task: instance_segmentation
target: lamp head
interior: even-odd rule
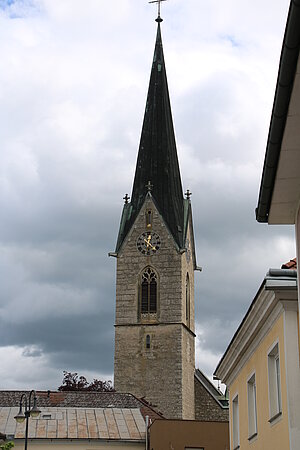
[[[30,412],[30,416],[34,418],[38,417],[41,412],[36,406],[32,408]]]
[[[34,396],[34,402],[33,406],[30,411],[30,416],[34,418],[38,417],[41,412],[38,408],[36,402],[36,396]]]
[[[20,409],[18,413],[14,418],[17,422],[17,423],[21,423],[24,422],[25,418],[25,414],[24,416],[22,409],[22,406],[20,406]]]

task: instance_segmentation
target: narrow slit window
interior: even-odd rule
[[[186,323],[189,328],[190,326],[190,283],[189,276],[187,273],[186,280]]]
[[[153,313],[157,313],[157,276],[152,268],[148,267],[142,274],[141,290],[141,314]]]
[[[147,335],[146,338],[146,349],[150,349],[151,345],[151,340],[150,335]]]
[[[146,226],[147,228],[151,228],[152,226],[152,210],[150,209],[146,211]]]

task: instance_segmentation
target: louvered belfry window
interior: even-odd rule
[[[151,267],[147,267],[142,275],[141,292],[141,314],[153,313],[157,313],[157,276],[155,272]]]

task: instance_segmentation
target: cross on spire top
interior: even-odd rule
[[[128,204],[130,198],[127,193],[126,193],[124,197],[123,198],[125,204]]]
[[[167,1],[165,0],[152,0],[148,2],[151,3],[157,3],[158,7],[158,16],[156,20],[158,22],[162,22],[161,15],[160,17],[161,7],[161,2],[163,1]]]
[[[188,200],[189,200],[192,194],[189,190],[188,188],[187,191],[185,194]]]
[[[153,184],[152,186],[150,179],[145,187],[147,188],[148,192],[151,192],[153,188]]]

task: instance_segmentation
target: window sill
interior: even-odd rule
[[[272,423],[282,415],[282,411],[280,411],[274,415],[269,419],[269,423],[271,424]]]
[[[248,438],[249,443],[250,442],[254,440],[254,438],[258,437],[257,436],[257,432],[254,433],[250,436]]]

